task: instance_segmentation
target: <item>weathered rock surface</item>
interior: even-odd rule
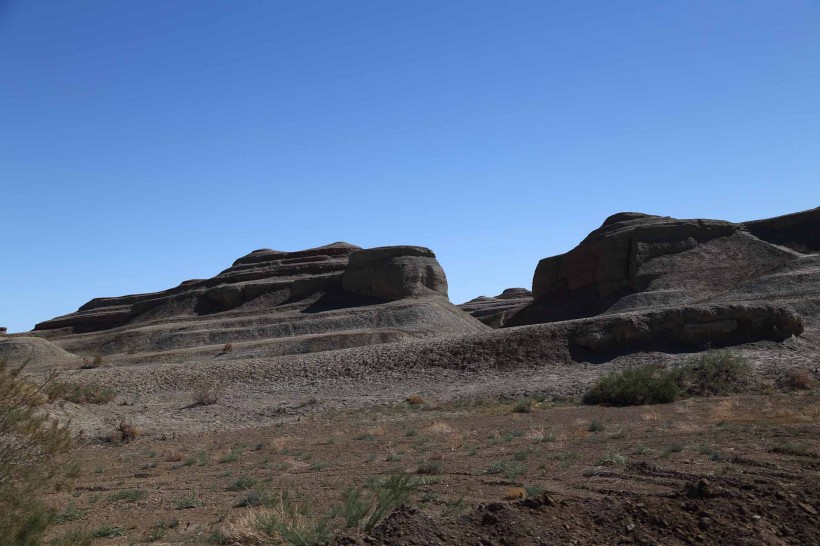
[[[393,300],[412,296],[435,295],[447,296],[448,285],[444,272],[431,250],[422,247],[394,246],[375,248],[356,252],[350,256],[349,264],[342,276],[342,288],[348,292],[355,294],[387,300]]]
[[[803,333],[802,319],[796,312],[788,308],[769,305],[739,304],[691,306],[663,308],[640,312],[606,315],[577,321],[578,326],[570,333],[570,339],[575,345],[601,353],[624,353],[637,350],[680,348],[702,350],[714,346],[734,345],[762,340],[781,341]]]
[[[803,253],[820,252],[820,206],[818,208],[768,219],[746,222],[742,224],[744,228],[760,239],[770,243],[785,246]]]
[[[461,309],[495,329],[504,326],[508,317],[521,308],[531,303],[533,299],[531,291],[524,288],[508,288],[498,295],[493,297],[481,296],[459,305]]]
[[[231,267],[210,279],[185,281],[177,287],[161,292],[91,300],[76,312],[38,324],[34,330],[69,350],[85,353],[118,354],[140,353],[155,359],[196,356],[198,350],[213,354],[216,346],[232,343],[236,352],[252,348],[254,354],[278,355],[328,350],[428,336],[478,331],[486,327],[448,302],[446,278],[432,251],[419,247],[390,247],[366,250],[346,243],[335,244],[291,253],[261,248],[235,261]]]
[[[787,306],[801,313],[809,325],[817,321],[820,301],[820,254],[798,252],[795,248],[814,249],[819,215],[816,210],[773,219],[738,224],[717,220],[685,220],[634,213],[620,213],[610,217],[575,248],[565,254],[540,260],[533,278],[533,302],[507,319],[506,326],[513,326],[651,309],[712,303],[772,303]],[[780,243],[774,244],[755,235],[755,233]]]

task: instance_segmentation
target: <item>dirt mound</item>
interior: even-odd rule
[[[81,358],[66,351],[47,340],[36,337],[14,336],[2,336],[0,340],[0,361],[5,361],[9,365],[14,367],[26,364],[29,369],[41,367],[69,365],[76,364]]]
[[[448,302],[446,278],[432,251],[418,247],[391,247],[367,250],[345,243],[334,244],[293,253],[262,249],[236,260],[231,267],[211,279],[187,281],[172,289],[162,292],[91,300],[76,312],[38,324],[35,329],[67,350],[115,355],[148,354],[161,360],[195,358],[235,349],[249,356],[270,356],[331,350],[440,335],[476,332],[487,328]]]

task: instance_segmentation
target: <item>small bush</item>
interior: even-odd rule
[[[232,343],[225,343],[222,348],[221,353],[221,354],[225,354],[230,352],[234,349]]]
[[[242,491],[250,489],[256,485],[256,480],[252,478],[248,477],[239,477],[227,487],[227,491]]]
[[[197,498],[196,493],[192,493],[185,497],[178,499],[174,504],[174,508],[177,510],[189,509],[203,506],[203,502]]]
[[[675,369],[671,373],[687,396],[721,396],[735,393],[741,391],[747,384],[747,378],[750,372],[750,367],[742,358],[729,351],[723,350],[710,350],[691,362]]]
[[[605,426],[601,423],[598,421],[594,420],[592,421],[591,421],[587,429],[590,432],[596,432],[604,430]]]
[[[144,490],[138,489],[126,489],[109,494],[107,499],[112,502],[122,501],[129,502],[135,502],[144,498],[148,495]]]
[[[605,374],[596,383],[583,397],[582,401],[587,404],[601,404],[617,406],[639,405],[671,402],[682,396],[720,396],[739,392],[747,385],[750,368],[744,360],[730,351],[720,350],[710,350],[688,363],[671,368],[655,364],[647,364]]]
[[[437,475],[441,474],[442,470],[442,466],[441,462],[437,461],[422,461],[419,465],[416,472],[419,474],[432,475]]]
[[[783,387],[789,390],[806,390],[811,388],[816,382],[810,371],[804,368],[792,368],[785,371],[782,381]]]
[[[533,401],[528,398],[520,400],[515,403],[512,408],[512,413],[529,413],[532,411]]]
[[[5,362],[0,360],[0,508],[0,535],[7,544],[33,545],[41,543],[41,539],[52,519],[54,512],[40,502],[39,495],[46,488],[63,479],[63,470],[54,460],[55,456],[69,450],[72,440],[67,429],[58,425],[41,407],[45,400],[43,393],[55,379],[54,373],[38,384],[33,384],[22,376],[23,368],[9,370]]]
[[[95,530],[91,535],[95,538],[108,538],[120,536],[123,536],[125,533],[123,529],[119,527],[111,527],[106,525]]]
[[[629,460],[624,456],[614,451],[610,451],[601,459],[596,462],[596,466],[618,466],[626,464]]]
[[[220,396],[218,389],[202,385],[194,391],[194,406],[207,406],[215,404],[218,400]]]
[[[674,401],[679,394],[680,390],[675,377],[664,368],[654,364],[647,364],[605,374],[598,381],[583,397],[582,401],[586,404],[603,404],[619,406],[665,403]]]
[[[119,436],[119,440],[123,443],[128,443],[134,440],[138,437],[139,433],[138,429],[127,421],[123,420],[118,424],[117,431]]]

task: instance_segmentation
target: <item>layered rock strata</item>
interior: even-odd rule
[[[199,350],[212,353],[215,346],[230,343],[235,351],[245,349],[256,354],[276,355],[334,349],[426,336],[477,331],[486,327],[448,302],[446,278],[432,251],[419,247],[388,247],[365,250],[346,243],[334,244],[298,252],[285,252],[266,249],[257,250],[235,261],[231,267],[209,279],[187,281],[172,289],[161,292],[91,300],[76,312],[38,324],[34,330],[69,350],[81,354],[92,351],[108,354],[148,353],[158,358],[166,358],[162,353],[184,351],[190,357]]]
[[[489,326],[496,328],[502,327],[506,324],[507,318],[526,305],[530,304],[533,300],[531,291],[524,288],[508,288],[498,295],[493,297],[481,296],[459,305],[461,309]]]

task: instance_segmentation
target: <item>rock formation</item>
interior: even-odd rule
[[[447,301],[447,280],[432,251],[419,247],[388,247],[365,250],[345,242],[291,253],[261,248],[235,261],[231,267],[210,279],[185,281],[177,287],[161,292],[91,300],[76,312],[37,324],[35,331],[67,349],[79,353],[121,354],[148,353],[150,357],[164,359],[195,355],[198,350],[213,354],[217,348],[229,342],[234,352],[252,348],[255,356],[310,352],[446,334],[472,332],[487,328]]]
[[[443,270],[431,250],[420,247],[395,246],[369,249],[354,253],[350,257],[349,264],[342,276],[342,288],[350,293],[387,300],[394,300],[412,296],[435,295],[447,296],[447,281]]]
[[[524,288],[508,288],[498,295],[493,297],[481,296],[459,305],[461,309],[493,328],[505,326],[507,318],[523,307],[531,303],[533,299],[531,291]]]
[[[785,305],[801,314],[810,325],[817,320],[820,306],[820,254],[816,253],[820,220],[820,210],[814,210],[767,220],[738,224],[717,220],[682,220],[636,213],[619,213],[608,218],[601,227],[591,233],[575,248],[565,254],[540,260],[533,278],[533,302],[508,319],[505,325],[512,326],[566,320],[599,315],[716,303],[759,303]]]

